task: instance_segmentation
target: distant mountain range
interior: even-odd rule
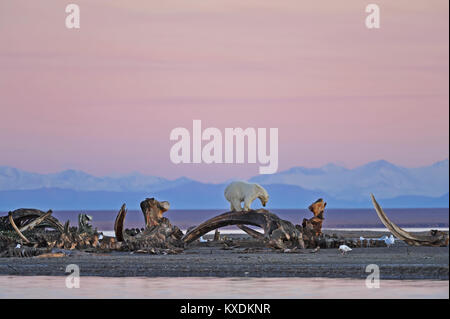
[[[20,170],[15,168],[0,166],[0,191],[5,190],[30,190],[44,188],[52,188],[69,189],[79,191],[102,191],[125,192],[155,191],[175,187],[190,182],[191,180],[184,178],[174,180],[170,180],[159,177],[144,175],[136,172],[125,176],[115,176],[97,177],[86,173],[82,171],[72,170],[66,170],[58,173],[44,174],[33,173]]]
[[[363,197],[367,198],[372,192],[380,198],[391,198],[399,196],[420,196],[439,197],[449,192],[449,160],[440,161],[430,166],[415,168],[406,168],[395,165],[381,159],[353,169],[348,169],[332,164],[317,168],[294,167],[286,171],[271,175],[260,175],[249,180],[262,184],[279,184],[300,186],[307,189],[320,190],[336,198],[343,200],[352,200]]]
[[[408,168],[397,166],[386,161],[376,161],[353,169],[349,169],[333,164],[317,168],[296,167],[271,175],[259,175],[248,180],[264,185],[270,195],[269,208],[304,208],[317,198],[322,197],[327,201],[330,208],[361,208],[372,207],[368,195],[373,192],[384,207],[398,208],[403,207],[449,207],[449,161],[445,160],[429,166],[414,168]],[[0,167],[0,210],[11,210],[21,207],[34,207],[44,209],[66,210],[77,209],[117,209],[124,202],[131,209],[137,209],[141,200],[147,197],[154,197],[164,200],[169,200],[173,209],[189,209],[228,208],[228,204],[223,195],[226,184],[213,184],[203,183],[186,178],[172,180],[135,173],[124,176],[97,177],[80,171],[68,170],[59,173],[47,174],[32,173],[9,167]],[[261,204],[255,202],[255,207]]]

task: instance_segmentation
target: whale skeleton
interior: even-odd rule
[[[386,215],[381,207],[376,200],[373,194],[371,194],[371,199],[378,216],[381,221],[394,236],[412,246],[448,246],[449,242],[449,235],[441,231],[435,230],[431,230],[429,235],[422,235],[412,234],[404,230],[392,222]]]
[[[238,212],[234,211],[227,212],[212,218],[204,222],[198,226],[190,230],[184,235],[182,239],[184,243],[188,244],[194,241],[210,231],[226,226],[235,225],[248,234],[258,240],[266,241],[270,247],[279,248],[296,247],[305,248],[301,231],[294,226],[291,222],[280,219],[278,216],[264,209],[258,210],[242,211]],[[247,225],[256,226],[262,229],[265,233],[262,233],[246,226]]]

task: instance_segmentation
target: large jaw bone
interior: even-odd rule
[[[285,248],[288,246],[297,246],[303,248],[304,244],[302,237],[302,233],[291,223],[282,219],[266,210],[262,209],[236,212],[228,212],[212,218],[186,233],[182,239],[187,245],[212,230],[231,225],[237,225],[243,230],[256,239],[265,241],[268,246],[275,248]],[[247,225],[258,226],[264,230],[264,234],[255,231],[243,225]]]
[[[267,232],[267,226],[266,215],[265,215],[252,210],[247,212],[243,211],[239,212],[228,212],[212,218],[186,233],[184,237],[183,236],[183,241],[188,244],[199,238],[210,231],[223,227],[231,225],[249,225],[256,226],[260,227],[264,229],[265,233]]]
[[[373,195],[371,193],[371,198],[375,209],[379,217],[382,222],[389,230],[393,235],[410,245],[417,246],[444,246],[448,245],[448,235],[441,233],[436,235],[433,232],[431,236],[420,236],[411,234],[396,225],[391,221],[388,218],[381,207],[378,203]]]

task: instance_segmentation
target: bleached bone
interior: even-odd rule
[[[431,230],[429,235],[418,235],[412,234],[404,230],[392,222],[386,215],[381,207],[376,200],[373,194],[371,194],[371,198],[375,209],[381,221],[389,230],[394,236],[412,246],[448,246],[449,242],[449,235],[443,232],[436,230]]]
[[[16,231],[20,238],[22,238],[25,242],[29,243],[30,241],[24,236],[16,225],[12,216],[12,215],[11,211],[8,215],[9,221],[15,231]]]

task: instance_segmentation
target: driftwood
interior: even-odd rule
[[[388,228],[391,233],[399,239],[405,241],[408,245],[415,246],[449,246],[449,235],[443,232],[436,230],[431,230],[429,235],[418,235],[412,234],[404,230],[392,222],[386,215],[381,207],[378,203],[373,195],[371,195],[371,198],[376,211],[382,223]]]

